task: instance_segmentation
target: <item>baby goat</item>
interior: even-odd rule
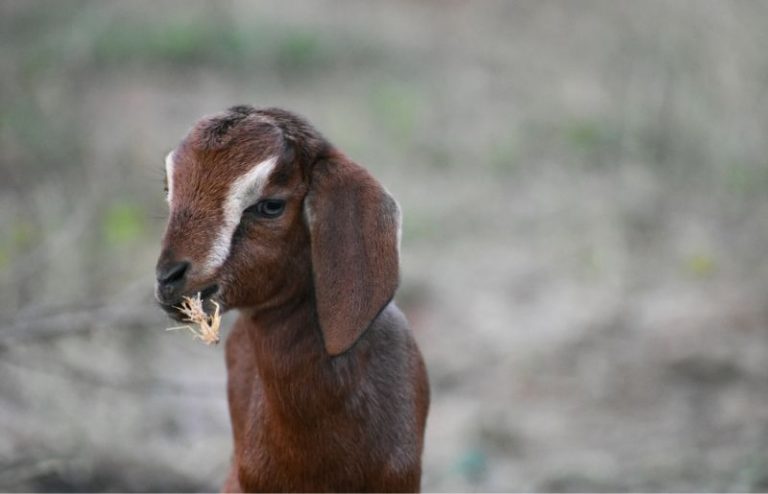
[[[416,491],[420,489],[421,459],[429,393],[424,363],[403,315],[391,300],[398,285],[399,206],[367,171],[338,151],[304,120],[286,111],[239,106],[198,122],[166,160],[167,198],[171,212],[156,270],[156,299],[173,318],[182,318],[177,308],[183,297],[200,293],[210,314],[214,301],[226,309],[241,310],[226,343],[229,406],[234,440],[234,461],[223,491]]]

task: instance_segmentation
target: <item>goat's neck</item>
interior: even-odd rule
[[[265,398],[269,406],[278,408],[281,416],[305,421],[313,415],[320,416],[342,406],[360,376],[355,355],[351,352],[332,358],[326,352],[312,296],[296,298],[282,306],[263,310],[243,313],[242,317],[246,319],[250,339]]]

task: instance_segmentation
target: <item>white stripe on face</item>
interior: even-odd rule
[[[165,164],[167,187],[168,191],[166,196],[166,200],[170,206],[171,205],[173,189],[174,150],[170,151],[165,159]]]
[[[230,252],[232,236],[240,221],[242,212],[260,198],[264,188],[279,159],[276,155],[255,165],[247,172],[232,183],[223,205],[223,218],[221,227],[212,245],[203,269],[208,275],[221,266],[226,260]]]

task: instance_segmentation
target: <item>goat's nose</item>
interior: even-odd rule
[[[157,280],[158,282],[167,284],[176,282],[184,278],[184,276],[190,265],[189,262],[182,261],[180,262],[173,262],[166,265],[159,269],[157,273]]]
[[[185,261],[171,262],[159,267],[156,274],[159,294],[164,298],[168,300],[173,299],[183,287],[185,279],[190,263]]]

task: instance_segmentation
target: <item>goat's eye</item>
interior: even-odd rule
[[[266,199],[260,201],[246,209],[244,213],[252,214],[267,218],[274,218],[279,216],[284,211],[285,201],[276,199]]]

